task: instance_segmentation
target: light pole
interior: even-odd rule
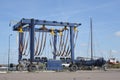
[[[10,61],[10,38],[12,35],[13,34],[9,34],[9,38],[8,49],[8,72],[9,70],[9,69],[10,65],[9,67]]]

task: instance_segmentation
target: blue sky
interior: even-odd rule
[[[101,56],[106,58],[107,59],[111,56],[112,57],[116,57],[119,61],[120,59],[120,7],[119,9],[120,4],[120,0],[74,0],[0,0],[0,63],[7,63],[8,45],[8,38],[9,34],[13,34],[11,37],[11,54],[10,61],[13,62],[17,62],[18,55],[17,52],[18,51],[17,49],[16,38],[17,32],[13,32],[12,30],[12,26],[9,26],[10,21],[13,24],[18,21],[22,18],[34,18],[44,20],[56,21],[75,22],[82,23],[82,25],[78,28],[79,30],[79,36],[77,42],[77,46],[75,50],[75,55],[78,56],[82,56],[89,57],[90,55],[88,52],[89,33],[90,29],[89,22],[89,18],[92,17],[93,21],[94,44],[95,56]],[[110,56],[110,51],[111,51],[111,55]]]

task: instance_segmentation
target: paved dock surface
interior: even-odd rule
[[[102,71],[97,70],[93,71],[85,71],[69,72],[70,71],[66,72],[55,72],[51,71],[53,72],[50,71],[46,72],[48,71],[42,72],[16,72],[4,73],[0,73],[0,80],[120,80],[120,70],[116,70]]]

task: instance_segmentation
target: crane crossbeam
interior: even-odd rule
[[[62,26],[73,27],[77,27],[81,25],[81,23],[72,23],[64,22],[50,21],[43,20],[33,19],[25,19],[24,18],[19,21],[21,22],[19,22],[15,25],[13,27],[14,32],[15,31],[27,24],[31,24],[31,21],[33,20],[35,26],[36,25],[41,25],[54,26]]]

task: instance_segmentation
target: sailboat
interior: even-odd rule
[[[93,68],[95,66],[99,67],[103,67],[103,66],[106,62],[107,61],[103,59],[105,58],[99,58],[95,59],[94,57],[93,46],[93,31],[92,22],[92,18],[90,18],[90,38],[91,42],[90,40],[91,49],[90,47],[91,51],[90,54],[91,52],[91,58],[88,62],[88,65],[93,66],[90,68]]]
[[[74,62],[70,63],[67,63],[68,66],[70,71],[77,71],[79,69],[85,69],[85,68],[93,70],[92,69],[95,67],[101,67],[101,69],[106,62],[104,59],[105,58],[101,58],[95,59],[93,57],[93,42],[92,38],[93,40],[92,26],[92,18],[90,18],[90,23],[91,37],[91,59],[87,60],[88,59],[84,59],[84,57],[77,57],[76,61],[75,59]],[[66,63],[64,65],[62,65],[66,67],[66,64],[65,66]],[[104,69],[105,71],[105,68]]]
[[[90,58],[86,60],[82,57],[81,58],[80,62],[78,62],[82,65],[78,67],[87,67],[92,70],[94,67],[103,67],[103,66],[106,62],[107,61],[103,59],[105,58],[99,58],[95,59],[93,56],[93,36],[92,23],[92,18],[90,18],[90,51],[91,57]]]

